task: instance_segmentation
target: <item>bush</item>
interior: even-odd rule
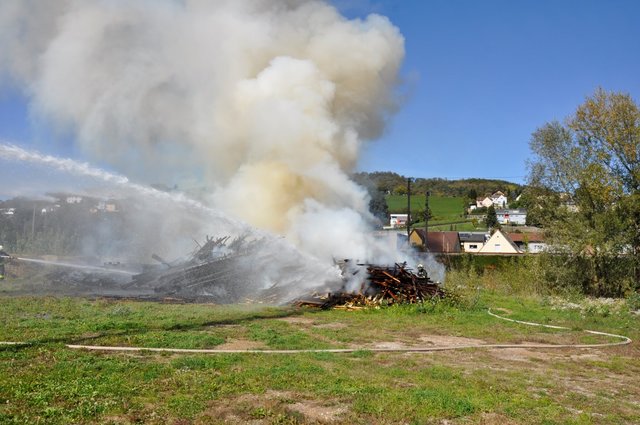
[[[544,266],[541,271],[545,284],[554,292],[577,292],[587,295],[602,297],[621,297],[630,292],[635,284],[633,276],[633,259],[617,256],[595,255],[578,255],[552,254],[548,253],[541,256]]]
[[[520,294],[524,295],[534,293],[542,295],[550,293],[549,289],[541,278],[541,260],[539,256],[527,255],[514,257],[494,256],[475,256],[471,254],[457,257],[451,266],[446,276],[445,287],[449,290],[464,294],[464,299],[471,300],[475,292],[483,289],[502,292],[508,294]]]
[[[626,300],[629,311],[640,311],[640,293],[636,292],[632,292],[631,295],[628,296]]]

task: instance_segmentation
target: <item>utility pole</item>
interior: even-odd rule
[[[427,251],[428,231],[429,211],[429,203],[430,191],[426,191],[425,210],[425,237],[424,250]]]
[[[411,216],[411,178],[407,178],[407,223],[406,221],[407,227],[407,235],[408,239],[407,241],[409,246],[411,245],[410,242],[410,234],[411,228],[410,224]]]

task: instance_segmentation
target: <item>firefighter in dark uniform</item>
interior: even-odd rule
[[[417,272],[416,274],[418,278],[425,279],[427,278],[427,272],[422,264],[418,264],[417,267]]]
[[[7,253],[5,252],[2,245],[0,245],[0,280],[4,280],[5,276],[5,261],[10,259],[12,257]]]

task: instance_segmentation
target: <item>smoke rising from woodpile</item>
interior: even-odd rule
[[[210,206],[258,227],[280,234],[303,251],[324,262],[336,258],[379,259],[387,255],[366,236],[369,220],[367,191],[349,179],[365,142],[379,136],[397,104],[395,96],[405,40],[385,16],[371,15],[365,19],[346,20],[332,5],[317,0],[183,0],[99,1],[61,0],[42,2],[30,0],[4,0],[0,8],[0,72],[22,86],[30,99],[33,114],[59,131],[70,132],[88,157],[107,163],[132,178],[173,183],[185,178],[200,180],[212,190],[205,201]]]

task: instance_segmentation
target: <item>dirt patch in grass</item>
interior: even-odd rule
[[[593,350],[585,350],[585,352],[581,353],[572,353],[567,356],[565,356],[574,361],[591,360],[598,360],[602,358],[603,358],[603,353],[599,351],[596,351],[592,349]]]
[[[423,335],[409,341],[405,340],[401,341],[396,340],[392,341],[385,341],[367,344],[365,348],[388,349],[397,350],[404,349],[409,349],[419,347],[461,346],[472,345],[482,345],[486,343],[484,340],[454,336],[436,335]]]
[[[105,424],[115,425],[126,424],[130,424],[131,420],[128,418],[124,416],[118,416],[115,415],[111,416],[102,417],[101,422]]]
[[[386,341],[384,342],[380,342],[371,344],[367,344],[367,348],[384,349],[396,350],[409,348],[410,347],[402,342],[396,341]]]
[[[557,357],[557,352],[556,354],[538,349],[516,348],[505,348],[503,349],[495,349],[491,350],[491,354],[495,357],[499,359],[511,362],[511,361],[522,362],[530,362],[534,360],[551,360]]]
[[[315,320],[311,318],[306,317],[288,316],[290,317],[285,317],[277,318],[276,320],[282,321],[286,322],[290,324],[303,325],[313,325],[315,322]]]
[[[332,423],[338,422],[349,410],[347,406],[342,404],[328,405],[321,404],[318,402],[308,400],[295,403],[287,406],[286,410],[290,412],[296,413],[304,417],[305,422]]]
[[[479,424],[486,425],[513,425],[519,423],[502,414],[490,413],[483,413],[480,417]]]
[[[262,394],[245,394],[240,396],[212,401],[209,408],[201,414],[196,423],[207,423],[210,419],[221,423],[240,424],[301,423],[339,423],[349,411],[349,406],[333,400],[318,401],[314,400],[308,400],[305,396],[293,392],[269,390]]]
[[[487,343],[482,340],[478,339],[462,337],[441,335],[423,335],[419,337],[417,342],[421,343],[421,345],[446,346],[453,346],[476,345],[482,345]]]
[[[317,324],[313,326],[315,328],[322,329],[326,329],[337,330],[344,329],[348,326],[346,324],[338,322],[333,322],[335,323],[331,323]]]

